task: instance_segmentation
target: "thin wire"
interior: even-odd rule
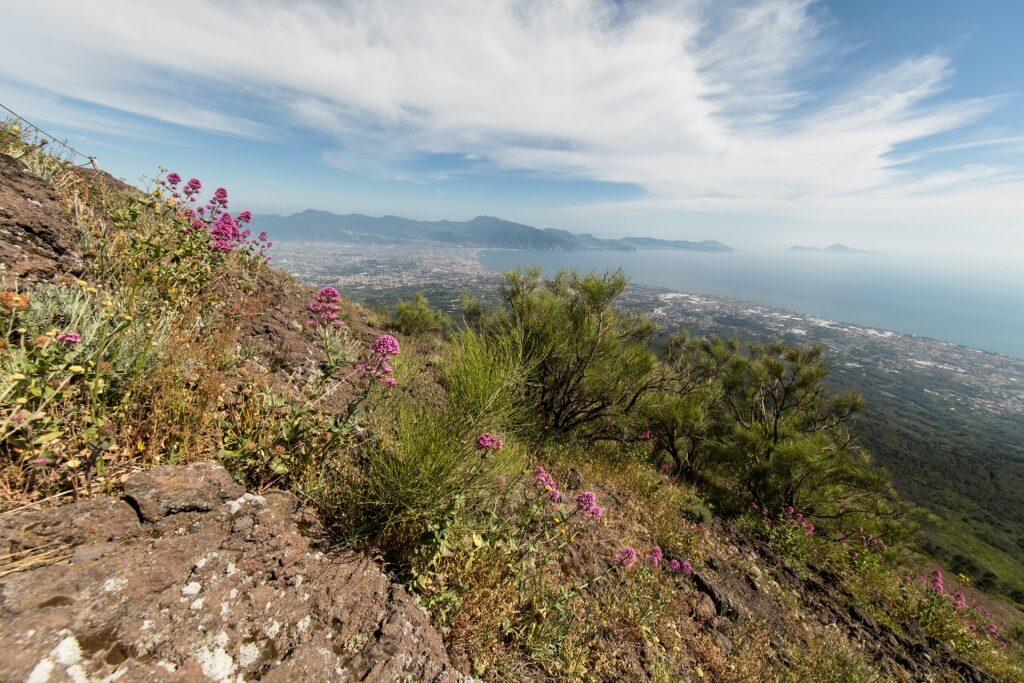
[[[61,146],[82,157],[89,160],[90,165],[94,157],[80,152],[54,136],[48,133],[35,124],[18,114],[0,102],[0,107],[8,112],[15,117]]]

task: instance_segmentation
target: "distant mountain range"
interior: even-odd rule
[[[821,247],[812,247],[796,245],[790,247],[790,251],[803,252],[825,252],[847,254],[877,254],[881,252],[853,248],[840,243],[836,243],[823,248]]]
[[[712,252],[732,252],[733,248],[712,239],[698,242],[682,240],[665,240],[643,237],[629,237],[621,239],[604,239],[553,228],[542,229],[490,216],[479,216],[467,221],[421,221],[395,216],[376,217],[357,214],[340,215],[324,211],[308,210],[288,216],[260,215],[254,217],[253,228],[268,232],[273,241],[307,241],[394,244],[424,240],[461,246],[549,251],[611,250],[632,251],[643,249],[667,249]]]

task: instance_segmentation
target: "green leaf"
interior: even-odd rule
[[[41,435],[34,439],[33,443],[36,445],[42,445],[53,441],[59,438],[62,434],[62,430],[56,430]]]

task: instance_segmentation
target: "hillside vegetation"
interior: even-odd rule
[[[10,241],[34,256],[4,261],[0,374],[0,496],[6,510],[116,492],[131,473],[157,464],[217,459],[251,490],[286,489],[298,494],[310,510],[309,530],[335,545],[371,554],[415,594],[444,635],[452,660],[462,671],[485,680],[823,681],[1024,680],[1019,613],[908,551],[901,542],[913,528],[904,507],[849,427],[863,407],[859,395],[829,392],[823,349],[674,336],[662,354],[653,351],[654,323],[615,307],[627,284],[622,274],[509,272],[494,307],[466,299],[463,320],[453,326],[419,299],[404,303],[393,320],[354,306],[330,285],[311,291],[266,264],[269,242],[247,231],[248,212],[229,213],[228,192],[168,172],[142,190],[69,166],[9,124],[0,129],[1,159],[51,192],[57,217],[74,231],[77,243],[41,266],[46,235],[14,220]],[[55,560],[39,553],[5,558],[0,574]]]

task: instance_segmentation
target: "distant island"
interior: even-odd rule
[[[305,241],[395,244],[424,240],[460,246],[543,251],[613,250],[617,251],[660,250],[680,250],[710,252],[732,252],[733,248],[714,240],[695,241],[658,239],[646,237],[628,237],[620,239],[605,239],[554,228],[543,229],[490,216],[479,216],[467,221],[423,221],[395,216],[376,217],[359,214],[338,214],[316,210],[308,210],[291,215],[256,215],[253,222],[254,229],[266,231],[274,241]]]
[[[824,252],[846,254],[858,254],[862,255],[877,254],[882,252],[853,248],[840,243],[836,243],[825,247],[816,247],[796,245],[790,247],[790,251],[801,252]]]

